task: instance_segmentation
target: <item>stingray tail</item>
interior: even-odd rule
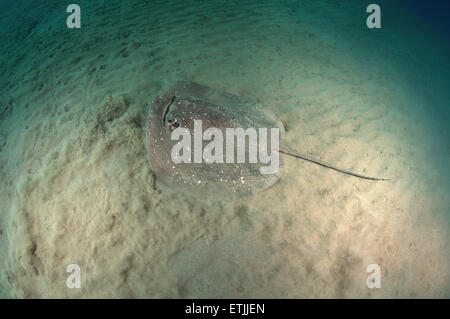
[[[369,180],[380,181],[385,181],[390,179],[380,178],[378,178],[370,177],[358,174],[335,166],[324,162],[299,153],[285,147],[280,147],[279,152],[287,154],[295,157],[300,158],[305,160],[322,166],[328,168],[335,170],[342,173],[360,178]]]

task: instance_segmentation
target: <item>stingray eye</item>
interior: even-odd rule
[[[180,122],[179,124],[176,120],[171,126],[170,124],[170,130],[172,131],[179,127],[180,126]]]

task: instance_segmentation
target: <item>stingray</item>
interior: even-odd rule
[[[256,193],[265,190],[274,184],[281,178],[283,169],[283,160],[279,158],[279,169],[272,174],[261,174],[261,163],[205,163],[174,163],[171,156],[171,152],[177,141],[171,138],[172,132],[179,127],[188,129],[193,132],[194,120],[202,120],[202,129],[215,128],[222,130],[229,128],[279,128],[280,138],[279,152],[305,160],[336,171],[362,179],[377,181],[386,179],[366,176],[344,169],[308,156],[294,150],[283,143],[282,138],[285,132],[284,126],[277,116],[260,104],[247,98],[211,88],[195,83],[183,81],[179,81],[161,90],[154,100],[147,117],[147,147],[150,164],[156,179],[172,189],[193,195],[205,197],[240,197]],[[203,146],[207,145],[210,141],[203,141]],[[248,145],[246,145],[246,155],[248,155]]]

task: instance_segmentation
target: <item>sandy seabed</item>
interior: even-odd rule
[[[83,17],[81,30],[68,30],[65,25],[65,4],[40,5],[24,11],[25,1],[8,9],[10,20],[1,19],[2,43],[8,44],[1,49],[0,172],[0,287],[1,297],[50,298],[80,297],[85,298],[306,298],[449,297],[449,174],[448,141],[429,110],[448,107],[448,83],[441,81],[448,70],[448,56],[418,50],[431,40],[423,33],[407,34],[397,28],[373,33],[364,27],[365,11],[340,2],[257,1],[253,3],[201,1],[128,1],[126,7],[117,2],[79,1]],[[283,178],[267,191],[235,201],[213,201],[176,194],[153,178],[147,156],[145,119],[151,102],[161,88],[181,78],[252,98],[276,113],[286,126],[285,140],[293,147],[312,156],[367,175],[391,178],[388,182],[372,182],[351,177],[284,155],[285,169]],[[67,289],[67,265],[78,264],[82,272],[82,289]],[[381,289],[367,289],[367,265],[378,264],[381,269]]]

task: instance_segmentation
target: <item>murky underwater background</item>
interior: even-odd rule
[[[382,29],[366,28],[368,1],[257,0],[241,1],[79,1],[83,26],[78,30],[66,28],[66,1],[1,1],[0,6],[0,204],[0,297],[53,298],[76,297],[87,298],[272,298],[355,297],[359,298],[450,297],[449,254],[449,114],[450,88],[449,37],[439,19],[446,10],[425,10],[423,3],[378,1],[382,14]],[[392,178],[390,182],[372,182],[349,177],[295,158],[285,157],[285,176],[267,191],[236,201],[212,201],[175,193],[154,179],[148,161],[145,140],[147,111],[158,90],[177,80],[188,80],[257,100],[280,117],[287,129],[285,139],[298,150],[323,160],[367,174]],[[375,263],[381,267],[381,289],[366,288],[366,266]],[[82,272],[82,289],[69,289],[66,284],[68,264],[78,264]]]

